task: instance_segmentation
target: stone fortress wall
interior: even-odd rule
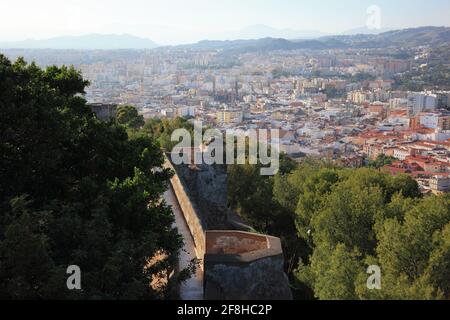
[[[175,172],[171,184],[195,243],[197,257],[202,260],[201,266],[204,272],[204,300],[287,300],[292,299],[288,278],[284,272],[284,258],[280,238],[240,231],[247,227],[235,219],[236,215],[230,214],[227,205],[227,167],[223,165],[190,165],[175,166],[166,156],[165,168],[169,168]]]
[[[166,157],[166,161],[164,167],[171,170],[175,173],[171,180],[171,185],[179,204],[194,241],[196,252],[197,257],[200,258],[205,255],[205,243],[206,245],[205,232],[206,228],[200,218],[198,214],[199,210],[196,206],[195,202],[191,201],[191,200],[187,192],[188,188],[186,186],[183,180],[178,175],[174,165]]]

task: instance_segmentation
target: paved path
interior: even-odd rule
[[[181,209],[171,186],[168,191],[164,195],[165,202],[172,207],[175,217],[175,225],[182,236],[184,241],[184,247],[180,253],[180,268],[181,270],[187,267],[191,260],[195,258],[201,258],[196,255],[194,242]],[[180,289],[180,296],[181,300],[203,300],[203,271],[199,267],[197,273],[194,277],[183,283]]]

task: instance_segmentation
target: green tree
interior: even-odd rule
[[[376,158],[378,159],[369,162],[369,167],[377,169],[380,169],[387,165],[391,165],[392,163],[396,161],[396,159],[392,157],[387,156],[383,154],[380,155]]]
[[[291,212],[295,212],[299,199],[303,189],[303,185],[309,177],[311,175],[320,167],[320,164],[308,160],[303,163],[293,170],[286,174],[281,173],[276,175],[274,179],[274,200],[279,203],[282,207],[287,209],[291,211]]]
[[[137,109],[135,107],[126,105],[127,106],[122,106],[118,107],[116,117],[118,123],[122,125],[124,125],[132,129],[139,129],[145,124],[144,117],[138,113]]]
[[[405,213],[404,219],[387,219],[382,229],[378,232],[377,237],[379,242],[377,249],[379,260],[388,278],[395,279],[402,279],[401,283],[396,282],[385,289],[385,293],[388,297],[396,299],[406,298],[419,299],[434,299],[449,295],[449,284],[448,277],[444,275],[448,271],[449,263],[446,259],[448,255],[448,226],[450,222],[450,204],[448,196],[437,197],[433,196],[422,200]]]
[[[337,299],[444,299],[449,297],[449,251],[450,199],[448,195],[422,197],[417,182],[408,175],[393,176],[378,170],[369,168],[351,169],[339,168],[324,162],[306,159],[295,168],[290,167],[271,178],[262,178],[255,166],[233,167],[229,179],[229,197],[231,206],[261,231],[281,237],[287,260],[287,271],[295,290],[296,296],[302,298]],[[382,273],[382,290],[367,290],[367,268],[373,265],[380,266]],[[300,261],[295,272],[291,266],[293,260]]]
[[[178,142],[176,140],[175,142],[171,141],[172,134],[175,130],[180,129],[185,129],[191,134],[192,140],[194,136],[194,128],[193,124],[184,118],[179,117],[173,120],[163,119],[150,119],[144,124],[143,131],[154,139],[158,143],[160,147],[167,151],[171,151]]]
[[[296,210],[296,224],[299,235],[308,242],[312,227],[311,222],[314,213],[322,207],[323,200],[325,199],[327,194],[331,192],[331,188],[339,179],[338,171],[331,169],[324,168],[311,174],[304,183],[299,198]]]
[[[44,70],[33,64],[26,64],[22,58],[13,63],[0,55],[0,192],[0,299],[147,299],[168,297],[171,283],[157,291],[149,285],[155,277],[166,277],[175,267],[182,240],[173,226],[174,218],[170,208],[160,198],[167,187],[171,172],[161,169],[164,160],[161,151],[147,134],[128,136],[125,126],[98,121],[82,97],[87,83],[73,67],[50,67]],[[66,270],[69,265],[79,265],[82,271],[83,290],[73,292],[66,289]],[[123,123],[137,127],[132,117]]]
[[[312,184],[305,183],[299,201],[297,228],[301,236],[309,236],[312,253],[309,259],[301,261],[296,275],[301,284],[310,288],[318,299],[438,299],[448,296],[448,283],[438,273],[430,270],[446,271],[448,264],[444,261],[447,254],[445,226],[450,222],[449,212],[450,208],[447,196],[421,198],[417,185],[409,176],[399,176],[395,177],[370,169],[347,170],[339,169],[334,177],[322,169],[310,177]],[[382,271],[382,291],[371,291],[366,288],[367,275],[364,270],[370,265],[379,265]]]
[[[270,232],[276,219],[277,211],[272,200],[272,179],[260,175],[260,167],[251,165],[232,165],[228,170],[228,186],[229,202],[232,208],[236,209],[239,214],[251,225],[257,230],[261,232]]]
[[[357,300],[357,295],[355,289],[355,285],[358,274],[362,267],[359,253],[355,250],[349,250],[344,244],[338,244],[334,249],[324,244],[325,247],[315,251],[311,259],[311,271],[314,281],[314,291],[317,298],[324,300]]]

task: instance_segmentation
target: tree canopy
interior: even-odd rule
[[[372,168],[379,169],[380,169],[387,165],[390,165],[396,161],[397,161],[397,159],[389,156],[383,155],[385,154],[380,154],[375,160],[369,161],[369,162],[368,166]]]
[[[159,119],[153,118],[148,120],[143,127],[143,131],[154,139],[159,146],[167,151],[171,151],[178,142],[172,142],[171,137],[173,132],[178,129],[185,129],[189,131],[192,137],[194,136],[194,125],[185,118],[178,117],[178,118],[172,120],[166,119]]]
[[[0,298],[9,299],[141,299],[164,298],[169,294],[170,284],[156,290],[149,285],[155,278],[164,277],[174,269],[182,240],[173,226],[174,218],[172,211],[160,198],[166,189],[171,172],[161,169],[163,157],[158,146],[146,135],[128,136],[126,127],[112,122],[108,123],[98,120],[87,105],[83,95],[87,83],[73,67],[51,67],[44,69],[20,59],[13,63],[0,54],[0,227]],[[66,268],[71,265],[80,266],[82,273],[82,291],[69,291],[66,286]],[[130,107],[119,109],[119,122],[132,127],[140,125],[139,118]]]
[[[351,169],[340,168],[328,163],[307,159],[294,168],[272,177],[260,177],[257,170],[242,167],[229,177],[232,186],[229,190],[232,207],[249,221],[260,221],[256,226],[262,231],[281,237],[287,260],[286,268],[298,298],[337,299],[447,299],[450,295],[449,287],[450,261],[449,241],[450,215],[450,195],[422,197],[417,182],[407,175],[392,176],[371,168]],[[368,277],[367,268],[373,265],[380,266],[382,274],[382,290],[369,290],[366,285]],[[258,201],[264,205],[260,206],[253,202]],[[292,267],[299,260],[298,267]],[[259,183],[260,178],[266,181]]]
[[[142,127],[145,123],[143,115],[139,115],[138,111],[135,107],[127,105],[123,106],[119,106],[117,110],[116,117],[117,122],[122,125],[124,125],[130,128],[134,129],[138,129]]]

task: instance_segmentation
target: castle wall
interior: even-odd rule
[[[287,300],[292,299],[288,278],[284,272],[284,257],[280,239],[275,237],[239,231],[231,230],[226,205],[227,186],[226,167],[220,166],[175,166],[166,158],[165,168],[173,170],[175,173],[171,180],[172,187],[193,239],[195,246],[196,256],[202,260],[201,266],[204,272],[204,300]]]
[[[199,216],[197,207],[191,200],[186,192],[187,188],[185,187],[184,183],[176,173],[171,180],[171,184],[178,201],[183,213],[187,224],[190,230],[192,236],[194,240],[197,257],[203,257],[205,254],[205,243],[206,245],[205,232],[206,230]],[[177,173],[174,167],[170,161],[166,160],[164,167],[170,169]]]

